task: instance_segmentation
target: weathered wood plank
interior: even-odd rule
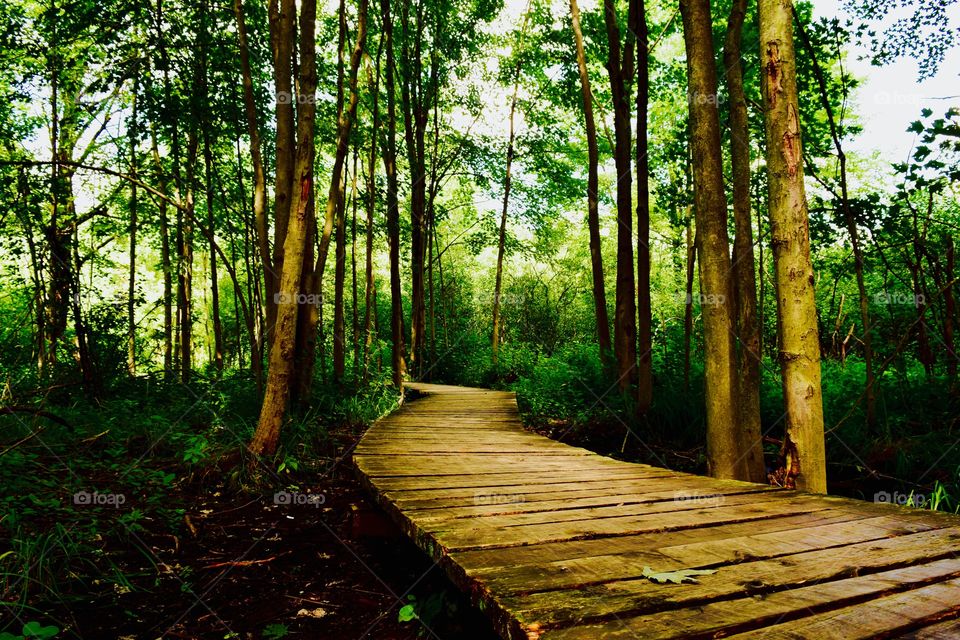
[[[609,640],[633,640],[639,637],[649,640],[662,640],[672,638],[708,638],[760,628],[811,615],[827,609],[839,608],[898,591],[912,589],[937,581],[960,577],[960,559],[947,559],[924,565],[914,566],[758,596],[751,596],[644,616],[622,617],[603,622],[564,628],[545,634],[552,640],[592,640],[598,638]],[[911,635],[917,638],[937,638],[937,635]]]

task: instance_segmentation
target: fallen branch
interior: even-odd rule
[[[281,554],[279,555],[268,558],[256,560],[249,560],[229,561],[216,563],[202,567],[205,569],[211,569],[225,567],[243,567],[268,563],[286,554]]]

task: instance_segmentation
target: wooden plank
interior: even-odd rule
[[[427,527],[444,547],[452,550],[518,546],[534,541],[542,542],[622,535],[710,526],[725,523],[744,522],[789,514],[812,512],[825,509],[817,500],[806,497],[788,500],[778,500],[737,508],[710,508],[648,513],[641,515],[632,514],[591,520],[587,519],[498,527],[480,527],[467,524],[446,524],[435,529]],[[498,532],[496,536],[491,536],[491,528]]]
[[[894,637],[901,631],[907,631],[928,621],[935,622],[947,617],[960,616],[960,579],[955,578],[950,580],[887,596],[856,605],[732,636],[738,640],[762,639],[767,640],[807,639],[828,640],[864,640],[887,637]]]
[[[960,637],[960,619],[956,618],[941,622],[937,622],[913,631],[897,636],[898,640],[955,640]]]
[[[955,556],[960,535],[960,528],[928,531],[823,550],[804,552],[772,559],[728,565],[721,568],[713,576],[704,576],[698,584],[685,584],[679,589],[665,588],[646,579],[632,579],[605,583],[588,589],[564,592],[564,598],[558,598],[556,591],[550,591],[502,597],[502,605],[527,624],[536,624],[540,627],[607,619],[614,615],[649,613],[699,604],[744,593],[761,594],[802,586],[815,581],[824,582],[911,564],[920,564]],[[693,563],[685,567],[652,567],[657,570],[699,567]]]
[[[797,515],[789,515],[757,521],[675,531],[567,542],[537,543],[511,549],[511,560],[515,566],[530,566],[532,572],[535,568],[574,559],[588,558],[596,556],[634,553],[685,544],[694,544],[710,540],[735,538],[746,535],[767,533],[785,538],[791,531],[838,522],[848,522],[864,518],[864,514],[834,509],[827,510]],[[487,568],[503,568],[503,555],[499,549],[487,549],[455,552],[451,555],[461,567],[474,573]]]
[[[685,544],[670,544],[670,536],[662,538],[659,547],[652,541],[645,546],[646,554],[637,554],[637,546],[574,559],[566,558],[534,565],[513,563],[509,567],[497,566],[473,571],[472,575],[499,592],[507,594],[576,588],[586,585],[641,578],[644,566],[651,566],[662,572],[694,567],[703,568],[717,567],[784,556],[810,551],[844,547],[850,544],[861,543],[890,537],[892,530],[902,527],[895,519],[881,516],[876,518],[849,519],[791,530],[792,536],[784,536],[782,531],[733,537],[720,540],[713,538]],[[932,525],[916,522],[913,531],[928,531]]]
[[[662,640],[676,638],[713,638],[765,627],[835,609],[892,593],[912,589],[942,580],[960,577],[960,559],[947,559],[928,564],[914,566],[757,596],[751,596],[649,615],[617,618],[602,622],[563,628],[546,632],[543,637],[550,640],[633,640],[641,637],[647,640]],[[960,636],[910,635],[915,638],[960,637]],[[956,622],[951,620],[944,629],[957,629]]]

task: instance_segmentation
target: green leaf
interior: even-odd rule
[[[695,583],[699,582],[692,576],[710,575],[716,573],[716,570],[703,570],[685,569],[669,572],[657,572],[646,565],[643,570],[642,575],[651,581],[660,584],[670,583],[679,584],[686,582]]]
[[[416,618],[417,616],[414,604],[407,604],[400,609],[398,613],[398,622],[408,622]]]

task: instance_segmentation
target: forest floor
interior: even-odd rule
[[[305,471],[288,475],[289,487],[300,495],[319,496],[312,504],[277,504],[274,495],[232,489],[219,470],[212,467],[173,487],[163,498],[164,508],[183,516],[175,527],[157,517],[144,517],[123,536],[104,535],[101,554],[95,554],[84,573],[61,577],[56,601],[33,601],[31,606],[45,613],[44,624],[62,624],[59,638],[139,640],[143,638],[236,638],[240,639],[321,638],[335,640],[436,638],[440,639],[491,640],[496,637],[486,619],[448,583],[442,571],[385,519],[361,490],[342,454],[328,472]],[[0,628],[17,633],[22,624],[39,616],[23,609],[18,620],[6,619],[0,611]],[[348,452],[360,433],[339,434],[336,450]],[[409,603],[421,618],[399,623],[398,611]],[[116,516],[104,510],[96,515],[101,522]]]

